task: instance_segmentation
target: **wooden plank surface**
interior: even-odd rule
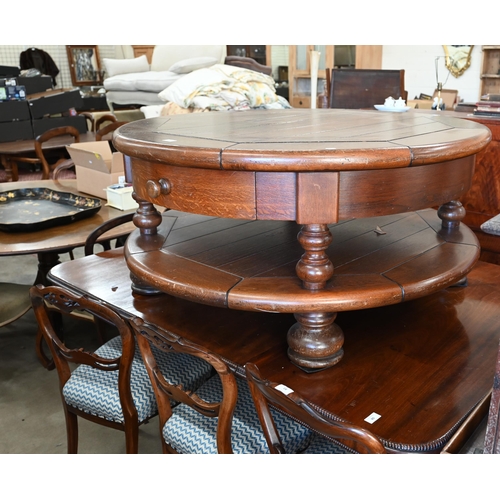
[[[251,110],[241,113],[204,113],[154,118],[126,124],[114,135],[114,143],[118,150],[131,157],[173,165],[214,169],[276,172],[387,169],[446,161],[475,154],[487,145],[491,136],[490,130],[479,124],[438,114],[402,113],[383,113],[375,111],[332,109],[289,109],[285,110]]]
[[[458,281],[469,272],[479,256],[478,242],[471,231],[463,225],[455,231],[442,231],[436,211],[430,209],[419,212],[364,219],[354,219],[330,226],[333,240],[326,252],[334,267],[334,275],[327,283],[325,289],[312,292],[303,287],[295,268],[304,250],[296,239],[301,226],[293,222],[273,221],[241,221],[230,219],[207,218],[171,211],[164,213],[163,220],[170,230],[164,239],[142,238],[138,230],[134,231],[127,242],[127,265],[138,278],[165,292],[202,303],[241,309],[289,312],[334,312],[392,304],[434,292]],[[174,220],[178,215],[184,226],[177,229]],[[192,217],[196,218],[197,224],[185,224]],[[151,241],[158,241],[156,249]]]

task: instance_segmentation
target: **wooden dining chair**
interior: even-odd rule
[[[360,109],[365,108],[372,109],[377,104],[384,104],[386,98],[390,96],[397,100],[400,97],[405,100],[407,99],[407,93],[405,89],[405,70],[361,69],[342,68],[340,69],[332,69],[330,73],[329,104],[329,108]]]
[[[95,118],[93,112],[83,111],[78,113],[79,115],[84,117],[86,121],[87,129],[90,132],[95,132]]]
[[[52,138],[67,135],[72,137],[74,142],[76,143],[80,142],[80,135],[77,129],[71,126],[64,126],[51,129],[38,136],[35,140],[34,150],[34,156],[25,156],[27,157],[18,156],[10,157],[9,159],[12,169],[12,175],[13,181],[17,181],[19,177],[18,168],[18,163],[39,164],[42,166],[42,180],[49,179],[52,171],[61,163],[62,163],[68,160],[64,158],[60,158],[51,164],[43,151],[43,144]]]
[[[84,255],[86,256],[94,254],[95,245],[98,243],[102,246],[104,250],[111,250],[111,243],[114,238],[100,238],[107,232],[114,228],[132,221],[134,213],[123,214],[103,223],[96,228],[87,236],[84,246]],[[95,326],[98,340],[100,345],[105,344],[107,328],[103,320],[85,311],[76,310],[71,313],[73,317],[93,323]],[[39,359],[43,360],[43,363],[46,369],[51,370],[55,368],[53,360],[48,357],[44,350],[45,341],[41,331],[39,328],[35,341],[35,348]],[[117,248],[124,245],[127,236],[116,239],[115,246]],[[71,260],[74,260],[74,249],[69,249]],[[28,289],[26,294],[28,297]]]
[[[117,121],[119,121],[118,120],[115,114],[111,113],[106,113],[102,115],[95,119],[94,130],[95,132],[106,125],[103,124],[113,123]]]
[[[343,439],[359,444],[364,452],[381,454],[386,452],[385,448],[379,439],[369,431],[347,422],[332,419],[320,413],[294,391],[284,385],[271,382],[262,378],[256,365],[248,362],[245,367],[246,375],[252,396],[267,443],[272,453],[285,453],[286,449],[283,445],[283,441],[273,416],[272,407],[279,408],[305,424],[316,432],[304,454],[329,454],[348,453],[350,449],[332,440]]]
[[[134,318],[131,323],[136,335],[137,341],[157,399],[163,451],[167,453],[198,454],[234,453],[243,454],[257,454],[269,452],[249,390],[245,380],[236,378],[227,365],[219,356],[185,339],[170,332],[162,331],[160,335],[152,325],[147,324],[139,318]],[[204,383],[194,392],[168,381],[153,353],[154,348],[172,353],[189,355],[209,363],[217,374]],[[284,448],[290,453],[300,452],[307,447],[312,437],[312,432],[289,417],[277,412],[272,415],[282,438]],[[172,400],[181,402],[176,407],[171,406]]]
[[[158,413],[155,396],[129,324],[110,308],[88,297],[84,297],[55,286],[45,287],[38,285],[30,288],[30,296],[38,325],[54,359],[59,379],[59,385],[66,422],[68,453],[76,453],[78,446],[78,417],[125,432],[126,453],[138,453],[138,427]],[[88,352],[80,348],[68,348],[58,334],[53,322],[55,311],[63,315],[79,311],[95,316],[116,328],[119,334],[93,352]],[[152,354],[167,379],[172,385],[181,385],[192,392],[213,374],[211,366],[196,357],[172,355],[155,349]],[[172,402],[173,408],[177,402]]]
[[[113,132],[123,125],[127,123],[126,121],[114,121],[96,130],[96,140],[99,141],[103,140],[107,135]]]

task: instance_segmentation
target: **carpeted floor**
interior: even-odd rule
[[[33,168],[33,165],[18,164],[19,181],[25,181],[42,180],[42,170]],[[61,179],[72,179],[76,178],[74,169],[62,170],[58,177]],[[4,183],[7,182],[7,177],[5,169],[2,167],[0,167],[0,183]]]

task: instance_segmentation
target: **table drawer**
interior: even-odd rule
[[[225,218],[256,219],[255,185],[255,172],[213,170],[179,167],[136,159],[132,159],[133,182],[135,193],[143,199],[164,207],[194,213]]]

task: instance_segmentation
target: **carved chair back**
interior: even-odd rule
[[[270,404],[282,410],[296,418],[318,433],[333,439],[343,439],[359,443],[365,452],[372,453],[386,453],[385,448],[378,438],[368,431],[358,426],[341,421],[332,419],[320,413],[299,395],[291,389],[283,385],[271,382],[262,378],[259,370],[255,364],[247,363],[245,367],[247,379],[261,425],[271,453],[284,453],[283,445],[269,407]]]
[[[78,435],[76,415],[98,423],[125,431],[127,452],[137,452],[138,442],[138,413],[133,401],[130,385],[132,364],[135,348],[135,342],[131,328],[125,321],[108,307],[87,297],[80,296],[56,286],[45,287],[38,285],[30,288],[30,297],[39,328],[50,350],[59,378],[59,386],[67,422],[68,442],[68,452],[76,454]],[[97,371],[106,372],[118,371],[118,383],[119,401],[123,415],[123,424],[117,423],[100,416],[92,415],[67,403],[63,390],[73,374],[72,365],[86,365]],[[77,312],[88,314],[116,327],[121,340],[121,348],[112,351],[117,354],[109,358],[78,348],[68,348],[59,336],[56,321],[57,314],[68,315]],[[81,388],[88,391],[89,387]],[[96,375],[96,380],[101,376]]]
[[[238,391],[235,378],[224,361],[220,357],[185,339],[163,329],[159,336],[155,329],[138,318],[134,318],[131,323],[136,335],[137,341],[157,399],[160,426],[161,430],[172,414],[170,399],[174,400],[189,406],[204,416],[218,419],[216,436],[218,453],[232,453],[231,434],[232,418],[237,399]],[[178,385],[174,385],[168,382],[157,365],[151,346],[165,352],[184,353],[202,359],[211,365],[221,380],[223,396],[221,400],[216,402],[203,400],[197,394]],[[173,451],[163,439],[162,442],[164,453]]]
[[[77,129],[71,126],[64,126],[51,129],[38,136],[34,141],[34,156],[14,156],[9,158],[12,170],[13,180],[18,180],[18,163],[37,164],[41,164],[42,168],[42,179],[44,180],[49,179],[51,171],[55,169],[61,162],[68,161],[62,157],[60,158],[52,164],[50,164],[43,150],[43,144],[49,140],[55,137],[68,135],[73,137],[75,143],[80,142],[80,135]]]

